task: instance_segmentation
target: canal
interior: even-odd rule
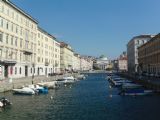
[[[89,74],[86,80],[82,80],[77,82],[72,85],[61,88],[57,90],[50,90],[48,94],[44,95],[26,96],[12,95],[11,91],[5,94],[1,93],[0,96],[4,96],[11,100],[13,104],[11,107],[4,109],[0,109],[0,120],[160,120],[160,96],[156,95],[150,96],[139,96],[135,97],[127,96],[121,96],[117,95],[119,91],[115,88],[109,88],[109,83],[105,78],[107,74]]]

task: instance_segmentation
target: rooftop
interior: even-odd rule
[[[19,12],[31,20],[37,24],[38,24],[38,21],[31,16],[27,13],[17,6],[12,2],[9,0],[1,0],[4,2]]]

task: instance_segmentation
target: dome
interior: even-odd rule
[[[102,58],[99,59],[106,61],[109,59],[106,57]]]
[[[99,60],[107,61],[108,59],[106,56],[102,55],[99,57]]]

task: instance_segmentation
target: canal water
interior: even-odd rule
[[[63,87],[57,90],[50,90],[48,94],[44,95],[28,96],[13,95],[10,93],[0,94],[0,96],[5,96],[12,101],[13,105],[8,108],[0,110],[0,120],[160,120],[160,96],[156,95],[152,96],[139,96],[135,97],[127,96],[121,96],[117,95],[119,91],[115,88],[110,89],[108,81],[105,78],[107,74],[89,74],[86,80],[79,81],[74,84],[69,86]]]

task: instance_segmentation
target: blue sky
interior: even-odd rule
[[[102,54],[107,56],[112,59],[117,57],[126,49],[126,45],[129,40],[133,37],[137,35],[144,34],[156,34],[160,32],[160,14],[159,16],[160,8],[159,6],[160,2],[159,0],[10,0],[28,13],[39,21],[39,25],[50,33],[56,36],[59,40],[64,41],[70,44],[76,52],[85,55],[89,55],[98,56]]]

